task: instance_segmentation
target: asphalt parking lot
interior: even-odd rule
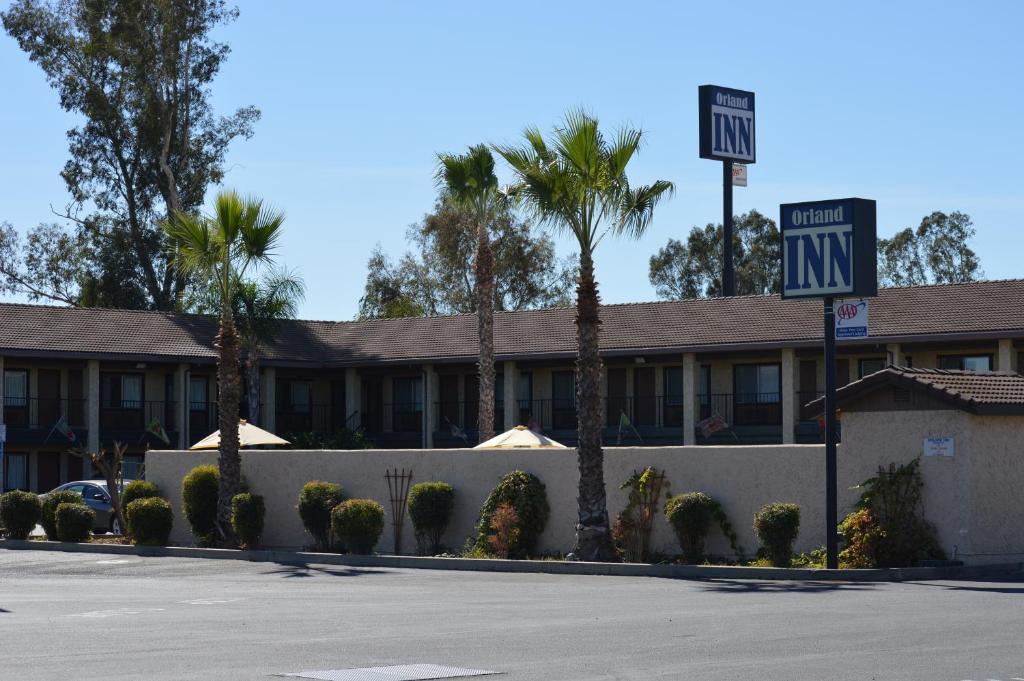
[[[556,679],[590,681],[613,679],[789,680],[876,679],[947,681],[1024,679],[1024,582],[812,583],[537,575],[279,565],[271,563],[0,550],[0,679],[103,679],[107,680],[262,679],[299,671],[426,663],[499,671],[509,680]]]

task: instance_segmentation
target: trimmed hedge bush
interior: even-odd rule
[[[316,551],[328,551],[331,547],[331,510],[345,500],[341,485],[322,481],[310,481],[303,486],[298,499],[297,509],[306,531],[313,537]]]
[[[384,508],[376,501],[364,499],[352,499],[337,505],[331,512],[331,522],[332,528],[340,543],[352,553],[361,554],[371,554],[384,528]]]
[[[699,564],[704,558],[705,541],[715,516],[716,504],[712,498],[703,492],[692,492],[669,497],[665,507],[665,517],[672,527],[676,535],[683,553],[684,561],[689,564]]]
[[[61,490],[47,493],[42,501],[40,522],[46,534],[47,539],[51,541],[58,541],[58,536],[55,513],[58,505],[62,503],[80,504],[85,505],[84,499],[78,493],[68,490]]]
[[[129,504],[134,500],[142,498],[159,497],[160,493],[156,485],[146,480],[134,480],[125,485],[120,497],[121,507],[126,509]]]
[[[126,519],[128,526],[128,532],[134,545],[166,546],[173,524],[173,513],[170,503],[159,497],[144,497],[134,500],[126,506]]]
[[[792,561],[793,546],[799,530],[800,518],[800,506],[794,503],[771,503],[762,507],[754,519],[754,529],[767,557],[773,566],[780,567],[789,567]]]
[[[409,515],[415,531],[419,555],[434,555],[442,551],[441,538],[450,521],[454,505],[454,487],[443,482],[422,482],[412,486],[407,501]]]
[[[246,492],[235,495],[232,499],[232,512],[231,519],[232,527],[242,549],[250,549],[258,546],[264,527],[265,506],[263,496]]]
[[[59,541],[80,543],[89,541],[95,521],[95,512],[79,500],[78,502],[58,504],[55,511],[56,534]]]
[[[8,538],[22,540],[27,539],[41,518],[42,505],[37,495],[19,490],[14,490],[0,495],[0,521],[5,528]]]
[[[509,558],[525,558],[536,553],[537,542],[546,525],[550,512],[544,484],[535,476],[520,470],[516,470],[506,474],[492,491],[482,506],[476,530],[476,550],[488,552],[491,548],[489,537],[492,533],[491,518],[500,505],[508,503],[512,507],[518,520],[518,536],[509,548]]]
[[[182,500],[184,513],[193,534],[201,545],[210,545],[215,541],[219,476],[218,468],[214,465],[204,465],[193,468],[182,480]]]

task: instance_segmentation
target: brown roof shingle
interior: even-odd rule
[[[817,300],[787,301],[771,295],[607,305],[602,307],[601,348],[606,355],[813,346],[822,339],[822,303]],[[216,321],[213,317],[155,312],[72,308],[0,303],[0,354],[106,356],[213,361]],[[477,353],[475,315],[457,316],[338,322],[296,320],[285,324],[277,340],[264,350],[264,359],[278,363],[337,365],[376,362],[411,363],[473,360]],[[1024,279],[881,290],[870,304],[870,336],[863,343],[964,338],[1024,338]],[[496,353],[500,359],[572,356],[576,348],[573,308],[555,309],[496,313],[495,318]]]

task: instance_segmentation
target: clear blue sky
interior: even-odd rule
[[[215,85],[215,104],[222,113],[252,103],[264,112],[253,139],[232,145],[226,185],[264,197],[288,213],[281,259],[304,274],[309,290],[303,317],[346,320],[356,313],[369,252],[378,241],[393,255],[405,250],[405,231],[434,204],[434,154],[481,142],[516,142],[527,123],[549,128],[569,107],[584,106],[609,127],[628,122],[646,130],[648,144],[630,169],[634,183],[663,178],[677,183],[677,195],[660,209],[650,230],[640,242],[604,242],[597,256],[597,272],[605,302],[629,302],[655,298],[647,279],[647,258],[670,237],[684,237],[692,225],[721,220],[720,164],[697,157],[697,85],[713,83],[757,92],[758,163],[750,168],[750,187],[735,189],[736,213],[755,208],[774,216],[779,203],[849,196],[877,199],[880,235],[888,235],[935,210],[969,212],[979,232],[974,244],[988,278],[1024,277],[1021,255],[1024,204],[1018,160],[1024,151],[1021,28],[1024,12],[1018,3],[855,2],[839,3],[516,2],[242,2],[240,19],[219,32],[234,50]],[[2,34],[0,44],[0,217],[23,229],[50,218],[49,204],[60,205],[68,199],[58,173],[67,157],[65,131],[75,120],[59,108],[55,94],[10,38]],[[570,253],[571,243],[558,239],[561,253]]]

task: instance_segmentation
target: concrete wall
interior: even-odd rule
[[[370,497],[385,505],[389,526],[377,550],[392,551],[388,489],[383,475],[388,468],[412,468],[415,481],[443,480],[456,487],[457,498],[454,519],[444,539],[449,547],[460,548],[471,533],[484,499],[503,474],[518,468],[534,473],[545,483],[552,514],[540,544],[543,552],[564,553],[571,549],[574,535],[577,471],[575,450],[505,450],[483,451],[460,449],[452,450],[286,451],[255,450],[243,452],[243,473],[252,491],[264,495],[267,506],[266,544],[277,546],[299,546],[309,543],[294,507],[302,484],[318,478],[342,484],[348,497]],[[820,445],[790,445],[786,446],[623,448],[606,448],[606,468],[610,511],[613,516],[625,505],[626,493],[617,488],[633,471],[649,464],[666,471],[672,494],[701,489],[722,502],[748,554],[757,548],[752,529],[753,514],[766,502],[789,501],[801,504],[803,515],[798,550],[809,549],[824,544],[823,449]],[[195,464],[216,462],[216,453],[152,451],[147,455],[147,475],[170,499],[176,513],[173,540],[186,545],[192,541],[180,507],[180,481]],[[843,508],[850,506],[858,494],[848,489],[871,474],[872,466],[846,468],[840,483]],[[667,523],[658,515],[652,539],[652,549],[677,554],[678,547]],[[708,548],[712,554],[731,555],[727,540],[715,529]],[[402,552],[414,552],[414,534],[406,519]]]

